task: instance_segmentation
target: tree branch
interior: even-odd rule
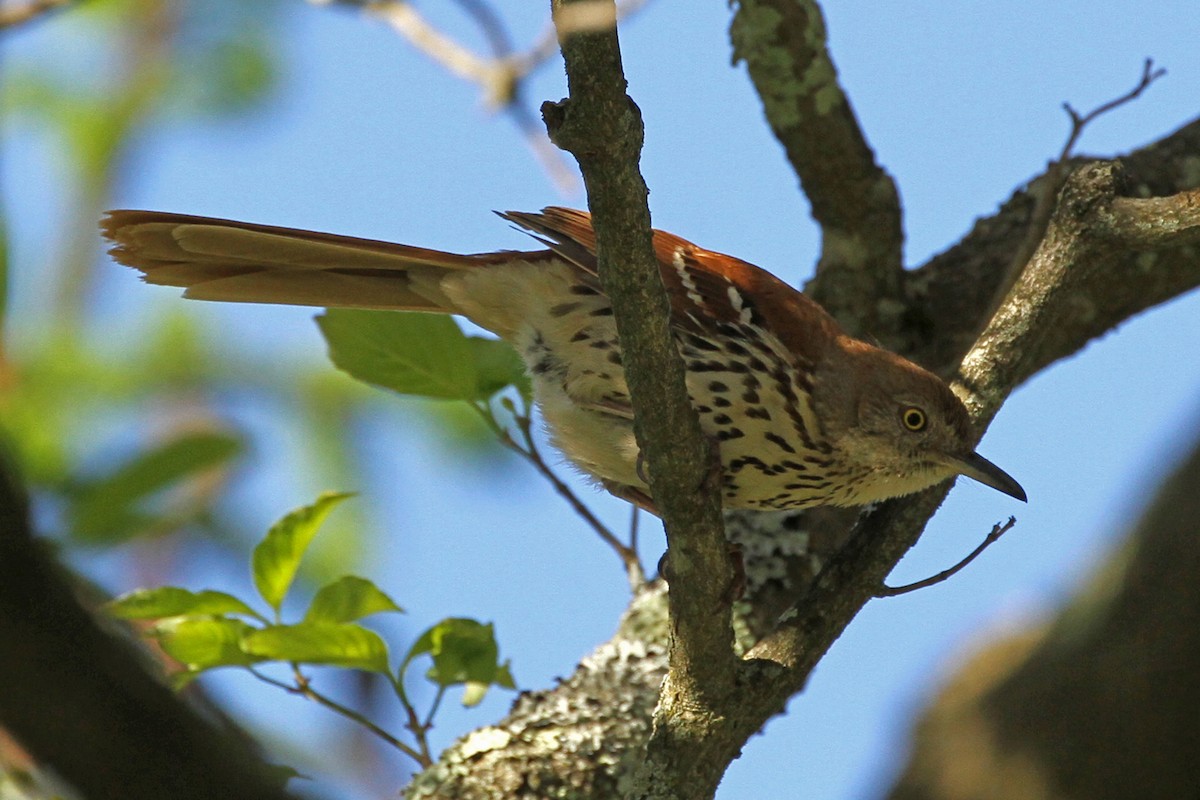
[[[673,579],[669,598],[672,633],[669,673],[662,690],[647,761],[646,782],[670,792],[690,779],[694,769],[686,755],[689,741],[720,721],[711,712],[714,697],[730,690],[734,663],[727,593],[731,573],[715,482],[719,474],[713,450],[703,433],[687,395],[683,367],[670,329],[668,303],[652,248],[646,187],[637,166],[643,135],[640,113],[627,95],[615,25],[615,7],[612,3],[555,2],[555,22],[568,32],[561,39],[570,92],[569,100],[542,106],[552,141],[575,155],[583,175],[596,234],[600,280],[612,302],[623,355],[623,365],[635,412],[634,429],[646,464],[651,492],[665,524]],[[605,29],[579,29],[575,14],[603,14]]]
[[[958,243],[909,274],[906,355],[943,376],[952,374],[963,354],[975,340],[992,309],[995,296],[1030,223],[1035,204],[1034,199],[1045,176],[1040,176],[1018,191],[993,214],[979,219],[970,232]],[[1164,246],[1151,253],[1128,251],[1110,253],[1109,264],[1112,274],[1137,275],[1137,281],[1099,282],[1078,287],[1076,312],[1057,322],[1047,334],[1056,340],[1057,358],[1068,356],[1127,318],[1194,288],[1199,262],[1185,247]],[[1200,119],[1194,120],[1152,145],[1119,159],[1124,167],[1124,195],[1136,198],[1170,195],[1196,188],[1191,164],[1200,148]]]
[[[1132,90],[1097,107],[1082,116],[1068,103],[1063,104],[1071,122],[1071,129],[1058,157],[1050,163],[1046,172],[1038,182],[1036,189],[1031,188],[1034,198],[1034,205],[1024,238],[1015,252],[997,291],[993,305],[998,306],[1030,259],[1043,238],[1055,207],[1055,202],[1065,180],[1071,169],[1070,159],[1079,140],[1088,125],[1101,116],[1137,98],[1156,80],[1166,74],[1164,69],[1155,70],[1151,58],[1144,62],[1142,74],[1138,83]]]
[[[996,524],[981,543],[965,557],[952,566],[927,578],[899,586],[883,585],[877,592],[877,597],[892,597],[899,596],[933,586],[943,582],[954,576],[970,564],[1008,531],[1015,527],[1016,519],[1010,516],[1007,522],[1003,524]]]
[[[1001,310],[1008,322],[995,321],[963,366],[963,378],[980,432],[1012,388],[1052,362],[1078,351],[1090,340],[1144,309],[1200,285],[1200,262],[1187,254],[1195,235],[1195,192],[1164,198],[1143,197],[1151,192],[1174,194],[1186,186],[1186,157],[1195,152],[1200,123],[1194,123],[1123,160],[1134,176],[1127,189],[1139,199],[1118,196],[1117,168],[1110,164],[1092,165],[1071,178],[1044,244]],[[803,685],[810,670],[909,548],[949,488],[943,487],[906,500],[885,504],[860,520],[848,536],[844,512],[827,508],[805,513],[731,515],[731,525],[745,549],[750,592],[737,627],[743,638],[740,645],[755,659],[740,665],[737,691],[720,708],[727,716],[709,739],[693,743],[692,763],[726,765],[741,745]],[[966,240],[922,270],[939,292],[938,312],[951,330],[979,330],[979,312],[990,300],[986,288],[974,295],[968,287],[998,280],[989,270],[1003,264],[1020,242],[1030,200],[1021,193],[990,219],[982,220]],[[579,707],[578,728],[559,720],[564,729],[582,734],[600,724],[571,687],[587,685],[595,692],[636,663],[638,676],[649,676],[666,661],[660,650],[655,661],[653,615],[630,611],[640,622],[600,649],[562,689],[538,694],[533,707],[518,707],[500,727],[520,731],[553,708]],[[606,728],[606,736],[629,735],[623,746],[606,737],[601,776],[590,777],[586,785],[611,787],[636,764],[650,730],[627,721],[620,729]],[[620,708],[648,709],[657,690],[652,677],[623,685]],[[786,606],[794,607],[794,618],[773,633],[764,633]],[[961,284],[959,320],[943,291]],[[944,343],[934,350],[944,362],[954,354]],[[502,795],[470,792],[455,796],[477,798]],[[1129,250],[1151,243],[1161,245],[1154,251]],[[455,761],[458,745],[440,763]],[[1138,280],[1113,280],[1134,273]],[[612,797],[599,789],[591,797]]]
[[[201,719],[160,681],[146,673],[147,659],[136,654],[133,644],[102,630],[77,600],[65,572],[52,561],[31,535],[26,497],[7,462],[0,464],[0,686],[0,723],[41,763],[69,782],[85,798],[128,798],[132,800],[227,800],[231,798],[283,799],[291,796],[270,780],[245,746],[235,743]]]
[[[947,800],[964,797],[1021,798],[1045,796],[1116,800],[1134,797],[1189,797],[1197,786],[1195,710],[1200,707],[1200,554],[1195,538],[1195,520],[1200,518],[1200,441],[1165,482],[1137,524],[1080,586],[1075,596],[1053,621],[1034,620],[989,642],[970,657],[917,722],[910,761],[888,796],[897,800]],[[1195,437],[1198,419],[1179,433]]]
[[[821,228],[823,245],[815,277],[805,289],[852,333],[891,342],[900,323],[903,295],[902,266],[902,214],[897,189],[891,176],[878,164],[842,87],[827,47],[825,22],[815,0],[738,0],[730,31],[736,61],[745,61],[773,133],[783,146],[812,208],[812,216]]]

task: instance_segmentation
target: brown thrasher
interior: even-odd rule
[[[687,369],[687,387],[705,432],[719,446],[724,507],[766,510],[858,505],[912,493],[961,473],[1023,501],[1026,493],[1014,479],[972,450],[968,412],[940,378],[898,356],[848,336],[818,304],[763,270],[741,260],[698,247],[670,233],[654,231],[654,247],[669,297],[675,338]],[[612,307],[597,279],[595,238],[588,213],[553,206],[538,213],[507,212],[500,215],[533,233],[548,250],[462,255],[385,242],[217,219],[135,210],[110,211],[101,225],[117,261],[142,271],[148,283],[185,287],[185,297],[208,300],[418,311],[460,314],[512,344],[524,361],[553,441],[575,465],[617,495],[654,509],[641,469]]]

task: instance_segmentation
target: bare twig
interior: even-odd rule
[[[32,0],[24,5],[13,8],[0,8],[0,29],[11,28],[43,18],[54,12],[61,11],[76,0]]]
[[[948,579],[966,567],[1009,530],[1013,528],[1016,522],[1015,517],[1010,517],[1006,523],[994,525],[990,533],[985,537],[984,541],[969,554],[953,566],[925,579],[896,587],[884,585],[876,592],[876,597],[892,597],[902,595],[938,584]]]
[[[419,752],[382,728],[364,716],[332,699],[313,688],[311,682],[297,667],[293,666],[294,685],[278,680],[250,667],[246,669],[260,681],[313,701],[338,714],[357,723],[382,740],[415,760],[423,767],[429,766],[432,762],[431,754]]]
[[[1142,76],[1135,87],[1125,94],[1098,106],[1086,114],[1080,115],[1069,102],[1064,102],[1063,107],[1069,116],[1071,123],[1071,132],[1058,158],[1060,163],[1068,159],[1072,154],[1075,146],[1087,125],[1100,116],[1136,99],[1155,81],[1166,74],[1166,68],[1154,68],[1153,59],[1147,58],[1144,63]]]
[[[1144,63],[1142,74],[1136,86],[1128,92],[1093,109],[1085,114],[1079,114],[1070,103],[1064,101],[1063,106],[1070,119],[1071,130],[1056,160],[1052,161],[1034,193],[1036,199],[1027,228],[1027,232],[1008,267],[1006,280],[1001,283],[993,302],[993,308],[998,308],[1039,245],[1045,233],[1055,206],[1055,201],[1068,173],[1067,165],[1086,127],[1100,116],[1136,99],[1156,80],[1166,74],[1165,68],[1154,69],[1153,60],[1148,58]]]
[[[488,43],[492,55],[484,56],[476,53],[432,25],[406,0],[310,0],[315,3],[353,6],[381,20],[428,57],[451,73],[478,86],[488,109],[502,111],[512,121],[544,169],[561,192],[568,195],[579,189],[579,178],[569,167],[558,150],[549,142],[542,125],[523,98],[522,85],[526,78],[558,53],[558,44],[554,27],[550,24],[533,44],[524,50],[518,51],[501,17],[487,0],[454,0],[475,23]],[[623,19],[641,8],[648,0],[627,0],[617,6],[617,19]],[[584,19],[576,27],[586,27],[588,23]]]
[[[479,404],[471,404],[476,410],[504,447],[522,456],[544,477],[549,481],[555,490],[572,508],[616,553],[624,566],[631,589],[636,592],[645,582],[645,574],[637,552],[635,538],[628,546],[622,543],[554,472],[543,458],[532,434],[532,420],[527,410],[518,411],[510,406],[514,422],[521,435],[521,442],[516,441],[508,430],[501,426],[487,408]]]

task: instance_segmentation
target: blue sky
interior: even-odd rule
[[[730,769],[717,797],[728,800],[799,795],[835,800],[868,796],[884,784],[902,756],[910,715],[975,643],[993,632],[1052,611],[1089,573],[1194,435],[1200,416],[1200,297],[1190,296],[1139,318],[1029,383],[1005,405],[980,450],[1020,480],[1031,498],[1027,507],[975,484],[960,484],[892,581],[921,579],[959,559],[997,522],[1016,514],[1018,527],[963,574],[936,588],[869,605],[820,666],[809,686]],[[469,251],[527,247],[530,242],[489,212],[585,202],[557,192],[506,119],[487,115],[474,88],[433,67],[386,28],[355,14],[296,3],[278,35],[286,69],[280,93],[262,114],[233,123],[160,124],[143,143],[113,205],[207,214]],[[917,264],[951,244],[1059,151],[1067,131],[1063,100],[1084,111],[1131,88],[1147,55],[1170,72],[1141,99],[1093,124],[1078,147],[1085,154],[1110,155],[1151,141],[1196,116],[1200,94],[1200,20],[1193,2],[835,3],[826,9],[833,56],[872,146],[898,182],[905,206],[908,263]],[[252,525],[260,528],[323,488],[358,488],[388,543],[358,569],[386,587],[409,611],[404,637],[449,614],[492,620],[522,688],[546,687],[610,634],[628,593],[616,561],[537,477],[518,462],[466,463],[399,400],[365,431],[361,447],[372,463],[367,486],[323,487],[288,463],[288,432],[259,408],[233,409],[258,437],[255,466],[271,477],[252,477],[240,500]],[[656,1],[623,29],[622,46],[632,95],[646,116],[645,170],[655,225],[758,264],[797,284],[810,277],[819,242],[804,199],[769,131],[743,69],[730,66],[727,4]],[[34,269],[46,218],[62,208],[43,176],[55,174],[54,150],[29,131],[10,141],[3,187],[12,222],[15,269]],[[218,347],[321,361],[325,353],[309,309],[196,306],[194,311],[217,322]],[[338,771],[337,727],[301,701],[247,690],[244,678],[224,675],[213,682],[238,705],[317,744],[331,736],[325,770]],[[107,278],[114,340],[133,337],[158,306],[182,301],[114,267]],[[496,695],[469,713],[449,704],[434,739],[441,743],[504,714],[510,696]],[[56,22],[11,39],[10,59],[55,52]],[[544,24],[541,4],[497,3],[525,42]],[[560,67],[552,62],[534,77],[526,92],[534,103],[566,93]],[[613,527],[625,526],[626,508],[579,485]],[[653,565],[662,548],[661,533],[644,524],[644,558]],[[431,2],[433,18],[460,31],[464,21]],[[18,274],[17,297],[36,294],[36,275]]]

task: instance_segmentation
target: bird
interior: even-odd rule
[[[956,476],[966,476],[1023,502],[1027,496],[1017,480],[973,450],[972,426],[965,406],[941,378],[899,355],[848,335],[818,303],[763,269],[735,257],[702,248],[674,234],[654,230],[653,247],[670,305],[670,327],[685,368],[687,392],[704,432],[719,455],[721,500],[725,509],[775,510],[861,506],[914,493]],[[200,300],[459,314],[510,344],[522,358],[551,441],[575,467],[612,493],[655,513],[655,503],[643,471],[612,307],[597,275],[596,238],[588,212],[549,206],[540,212],[496,212],[537,239],[544,249],[461,254],[335,234],[156,211],[112,210],[100,222],[115,261],[139,270],[147,283],[185,288],[184,297]]]

